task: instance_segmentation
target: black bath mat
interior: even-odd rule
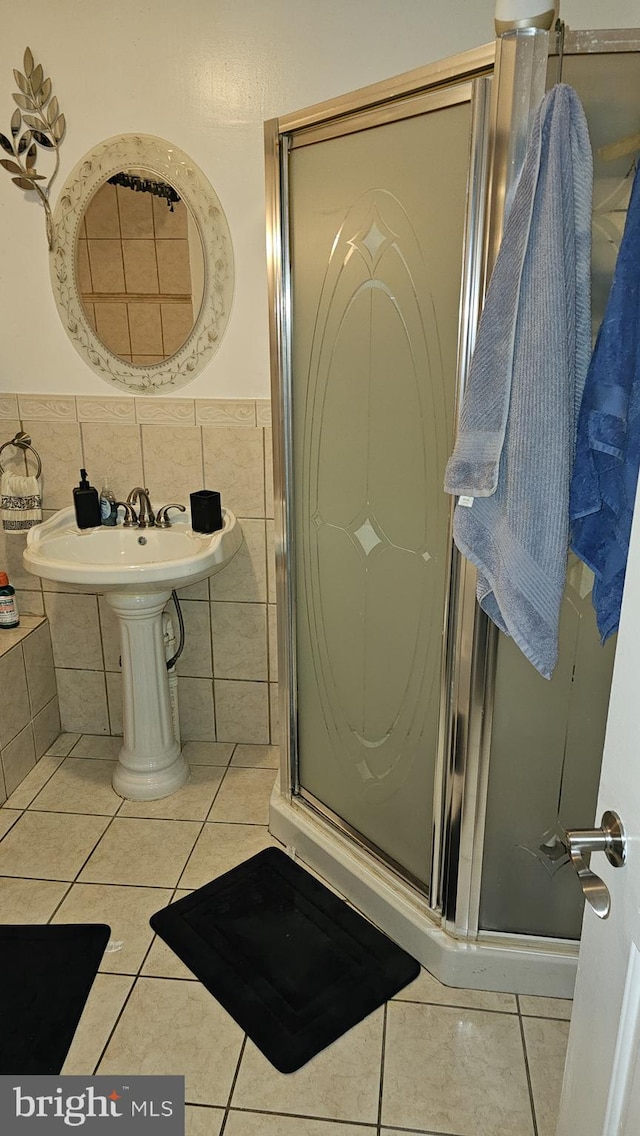
[[[151,916],[151,926],[218,1000],[274,1066],[283,1074],[295,1071],[419,975],[419,964],[285,854],[270,847],[203,887]]]
[[[55,1074],[60,1073],[109,938],[110,928],[102,924],[80,925],[0,925],[0,1075]]]

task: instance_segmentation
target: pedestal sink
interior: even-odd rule
[[[115,792],[131,800],[155,800],[166,796],[183,786],[190,772],[174,734],[163,640],[162,613],[172,591],[193,584],[222,569],[242,544],[241,528],[230,510],[223,510],[223,528],[212,535],[192,531],[189,512],[172,519],[171,528],[101,527],[81,531],[76,525],[73,508],[66,508],[29,531],[23,558],[26,570],[45,579],[72,584],[81,591],[102,592],[120,621],[123,701],[123,744],[113,778]]]

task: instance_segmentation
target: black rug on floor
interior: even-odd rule
[[[0,1075],[55,1074],[60,1073],[109,938],[110,928],[102,924],[80,925],[0,925]]]
[[[419,975],[420,964],[281,851],[270,847],[203,887],[151,916],[151,926],[232,1016],[272,1064],[283,1074],[295,1071]]]

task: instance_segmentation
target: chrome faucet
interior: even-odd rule
[[[151,506],[149,498],[149,490],[139,486],[131,490],[127,498],[127,504],[132,508],[137,502],[139,506],[139,511],[137,517],[137,524],[139,528],[151,527],[155,527],[155,515]]]

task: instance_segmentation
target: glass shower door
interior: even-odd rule
[[[292,551],[296,622],[298,792],[427,891],[430,880],[437,756],[443,743],[444,644],[450,571],[450,500],[442,491],[444,467],[453,442],[458,332],[471,129],[471,84],[465,84],[386,111],[388,120],[378,124],[370,118],[302,136],[289,155],[290,254],[293,325],[291,480],[294,502]]]

